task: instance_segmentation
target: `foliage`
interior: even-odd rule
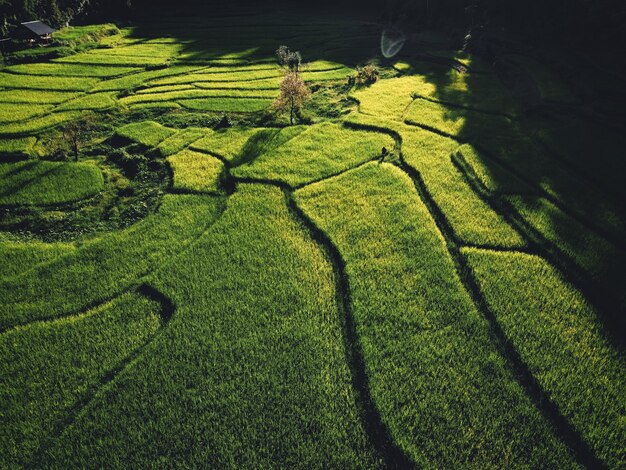
[[[304,82],[296,72],[288,72],[284,77],[280,85],[280,96],[273,102],[272,106],[275,111],[279,113],[289,112],[291,125],[294,125],[294,114],[299,112],[303,107],[311,98],[311,93]]]
[[[38,161],[25,161],[11,164],[1,164],[0,169],[0,205],[33,205],[66,203],[82,199],[97,194],[103,187],[103,178],[102,173],[96,165]]]
[[[302,62],[302,58],[299,51],[291,51],[286,45],[282,45],[276,50],[276,55],[278,59],[280,65],[287,68],[291,72],[298,73]]]
[[[358,66],[355,80],[357,84],[362,85],[369,85],[376,82],[379,77],[379,70],[375,64],[367,64],[364,66]]]

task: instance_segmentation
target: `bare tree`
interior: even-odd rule
[[[80,119],[67,123],[63,128],[63,135],[72,152],[74,155],[76,161],[78,161],[80,148],[85,140],[87,135],[94,125],[96,119],[91,115],[83,115]]]
[[[293,126],[294,120],[294,113],[300,110],[311,98],[311,93],[303,81],[295,71],[289,71],[284,77],[280,86],[280,94],[273,104],[273,108],[278,112],[282,112],[289,111],[290,115],[290,122]]]

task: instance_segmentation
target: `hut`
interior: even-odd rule
[[[15,38],[26,40],[30,42],[47,43],[51,41],[51,36],[56,30],[41,21],[30,21],[28,22],[21,23],[15,33]]]

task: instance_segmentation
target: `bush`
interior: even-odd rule
[[[355,80],[358,85],[369,85],[374,83],[378,80],[379,76],[379,71],[376,65],[372,64],[368,64],[362,67],[358,66]]]

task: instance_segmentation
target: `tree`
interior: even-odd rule
[[[294,72],[298,74],[302,59],[299,51],[291,52],[287,46],[281,45],[276,52],[280,65],[284,67],[287,67],[289,71]]]
[[[91,115],[84,115],[82,118],[68,123],[63,127],[63,135],[72,152],[74,155],[76,161],[78,161],[80,148],[95,124],[95,117]]]
[[[290,122],[293,126],[294,120],[294,113],[299,111],[303,107],[305,103],[311,99],[311,93],[296,71],[289,71],[284,77],[280,86],[280,96],[273,102],[273,107],[276,111],[281,112],[289,111],[290,115]]]

